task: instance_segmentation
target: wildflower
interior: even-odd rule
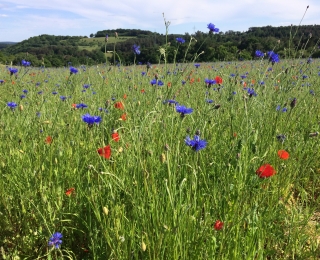
[[[146,75],[146,72],[142,71],[144,72],[141,72],[141,75],[144,76]]]
[[[219,32],[219,29],[215,27],[215,25],[211,23],[210,22],[207,26],[208,29],[212,32]]]
[[[64,101],[68,98],[65,96],[60,96],[60,98],[63,102]]]
[[[60,249],[59,248],[62,243],[62,240],[61,240],[63,236],[61,233],[57,232],[53,234],[50,238],[48,244],[48,246],[55,246],[56,249]]]
[[[108,34],[106,34],[105,38],[105,42],[108,42]]]
[[[222,84],[223,81],[221,77],[220,76],[216,76],[215,80],[217,84]]]
[[[187,82],[183,80],[181,81],[182,85],[183,85]]]
[[[289,153],[287,151],[283,150],[280,150],[277,152],[280,159],[287,160],[289,157]]]
[[[312,90],[311,90],[308,92],[312,95],[315,95],[315,92]]]
[[[177,101],[173,100],[166,100],[162,103],[166,104],[167,102],[169,105],[173,104],[177,105],[179,103]]]
[[[134,54],[138,55],[142,52],[140,50],[140,46],[139,46],[135,44],[134,44],[132,48],[134,53]]]
[[[77,72],[79,71],[75,68],[71,66],[70,65],[69,71],[70,69],[70,75],[75,74],[79,73]]]
[[[182,118],[183,117],[184,117],[185,114],[189,114],[193,112],[193,109],[192,108],[188,108],[184,106],[180,105],[176,105],[176,112],[180,113]]]
[[[10,109],[14,110],[17,106],[18,105],[14,102],[8,102],[7,105]]]
[[[256,92],[255,92],[254,88],[244,88],[246,89],[248,94],[249,94],[249,97],[256,96],[257,96]]]
[[[121,102],[116,102],[114,105],[115,108],[122,110],[124,109],[123,103]]]
[[[119,142],[120,138],[119,134],[117,132],[113,132],[115,133],[112,133],[112,140],[117,141],[115,142]]]
[[[52,94],[55,95],[59,93],[57,91],[53,91]]]
[[[102,120],[100,116],[93,116],[87,113],[88,114],[86,114],[82,116],[82,120],[89,125],[92,126],[94,123],[99,124]]]
[[[22,99],[26,97],[25,95],[20,95],[20,99]]]
[[[197,68],[201,67],[200,66],[200,64],[197,63],[193,65],[196,67]]]
[[[165,84],[160,80],[158,80],[157,85],[159,86],[163,86]]]
[[[214,101],[210,99],[206,99],[206,102],[209,103],[213,103]]]
[[[96,151],[100,154],[99,155],[107,159],[110,159],[111,155],[111,148],[109,144],[108,146],[102,147],[104,148],[100,148]]]
[[[121,120],[126,121],[127,119],[127,115],[125,113],[121,115]]]
[[[217,220],[214,225],[214,229],[217,230],[217,231],[222,229],[224,224],[222,221],[218,220]]]
[[[259,50],[256,50],[255,52],[255,56],[259,58],[262,58],[264,55],[264,53]]]
[[[52,137],[51,136],[47,136],[45,140],[46,145],[47,144],[51,144],[52,142]]]
[[[194,139],[190,139],[189,135],[185,140],[185,144],[191,147],[194,151],[198,151],[205,148],[207,145],[207,144],[206,140],[201,140],[199,135],[194,135]]]
[[[156,84],[157,83],[157,79],[152,79],[150,82],[150,83],[152,86]]]
[[[282,110],[282,112],[287,112],[287,108],[285,106]]]
[[[285,135],[281,134],[277,135],[276,137],[278,141],[283,143],[285,141],[286,137]]]
[[[1,84],[5,83],[5,81],[1,79],[0,81],[0,85]]]
[[[26,67],[31,65],[32,64],[28,61],[22,60],[22,62],[21,62],[23,66],[25,66]]]
[[[210,87],[212,85],[217,83],[216,80],[208,79],[206,77],[205,82],[208,87]]]
[[[88,84],[84,84],[83,87],[85,89],[87,89],[91,86]]]
[[[186,43],[185,42],[185,40],[183,38],[179,37],[175,39],[177,40],[176,41],[180,44]]]
[[[256,170],[256,174],[261,178],[265,178],[273,176],[273,175],[277,173],[276,172],[274,168],[269,164],[265,164],[261,166]]]
[[[272,66],[274,63],[278,63],[280,60],[279,55],[273,52],[274,51],[269,51],[268,53],[267,51],[268,58],[269,56],[269,61],[272,62]]]
[[[73,104],[72,106],[78,109],[81,108],[81,109],[89,107],[85,104],[83,103],[79,103],[81,104],[75,104],[75,107]]]
[[[9,68],[10,74],[11,75],[16,74],[18,71],[18,69],[16,68]]]
[[[67,191],[65,193],[66,196],[70,196],[75,190],[75,188],[71,188],[67,189]]]

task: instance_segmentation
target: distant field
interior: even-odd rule
[[[80,40],[80,43],[86,43],[90,44],[91,43],[96,43],[94,44],[98,45],[105,42],[105,37],[100,37],[96,38],[84,38]],[[120,37],[117,39],[114,37],[109,37],[108,39],[108,43],[121,42],[125,41],[132,38],[137,38],[135,37],[131,37],[127,36],[125,37]]]

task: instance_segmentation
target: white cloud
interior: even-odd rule
[[[23,13],[22,17],[17,15],[17,20],[16,27],[11,27],[12,35],[16,35],[15,31],[27,24],[33,29],[28,31],[35,34],[29,36],[29,37],[37,35],[37,27],[43,28],[48,34],[59,29],[63,32],[67,30],[77,30],[83,28],[83,34],[105,29],[128,28],[138,28],[165,33],[165,28],[162,13],[164,13],[167,20],[171,22],[170,31],[175,32],[175,28],[181,28],[184,24],[188,24],[188,32],[193,31],[189,28],[192,23],[197,24],[197,31],[207,31],[206,25],[211,22],[223,31],[232,30],[246,30],[250,27],[270,25],[277,26],[280,24],[299,24],[307,5],[311,4],[304,19],[303,24],[313,24],[317,23],[320,10],[320,1],[316,0],[267,0],[263,1],[259,0],[244,0],[236,2],[233,0],[226,0],[216,3],[211,0],[191,0],[179,1],[165,0],[159,1],[133,0],[111,1],[89,0],[79,0],[75,3],[71,1],[59,0],[42,1],[36,0],[13,0],[5,0],[4,6],[12,6],[12,17],[16,9]],[[42,9],[46,12],[43,16],[39,15]],[[76,17],[67,17],[65,13],[70,13],[70,16]],[[200,24],[204,24],[201,29],[198,25]],[[179,33],[184,33],[186,30]]]

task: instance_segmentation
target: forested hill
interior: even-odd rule
[[[167,40],[165,35],[149,31],[134,29],[119,29],[115,30],[104,30],[93,33],[89,36],[65,36],[43,35],[30,38],[14,45],[10,45],[0,50],[0,63],[5,64],[13,63],[18,65],[24,58],[36,66],[44,65],[48,67],[53,66],[65,66],[70,62],[75,66],[80,64],[91,65],[106,62],[121,61],[122,64],[131,64],[134,60],[132,49],[133,44],[140,45],[141,54],[137,56],[136,61],[144,63],[148,62],[159,63],[159,48],[165,46]],[[186,57],[186,61],[192,61],[195,53],[205,52],[198,57],[197,62],[246,59],[253,59],[255,50],[267,51],[273,50],[279,54],[281,58],[292,57],[293,52],[298,57],[320,57],[319,43],[320,35],[320,25],[307,25],[305,26],[288,26],[274,27],[270,26],[260,27],[251,27],[245,32],[232,31],[220,32],[216,34],[198,31],[191,35],[187,33],[180,35],[168,34],[167,57],[168,62],[173,62],[176,49],[176,61],[183,60],[190,41],[191,43]],[[186,42],[182,44],[177,43],[176,37],[182,37]],[[104,40],[108,33],[108,42]],[[115,58],[113,54],[114,48],[116,52]]]

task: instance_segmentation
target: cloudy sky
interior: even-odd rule
[[[243,0],[239,1],[233,0],[180,0],[176,1],[168,0],[120,0],[116,1],[96,0],[79,0],[75,1],[59,0],[0,0],[0,41],[9,41],[18,42],[41,34],[64,35],[77,35],[87,36],[100,30],[121,28],[128,29],[143,29],[165,34],[163,12],[167,21],[170,21],[169,33],[193,33],[197,30],[207,32],[207,23],[213,23],[223,32],[230,30],[239,31],[247,31],[249,27],[257,27],[270,25],[274,26],[299,25],[308,4],[309,8],[302,22],[303,25],[320,24],[320,0]]]

